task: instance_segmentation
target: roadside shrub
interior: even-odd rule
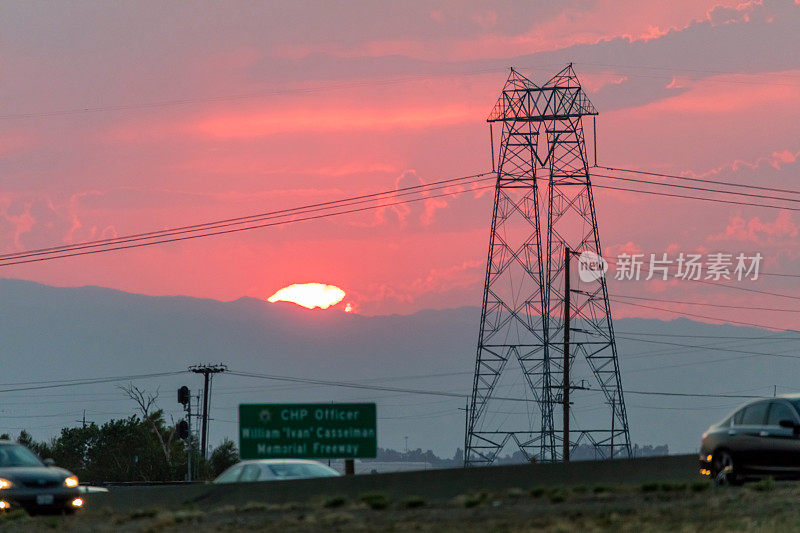
[[[548,492],[548,498],[551,503],[561,503],[567,500],[567,491],[562,488],[556,488]]]
[[[775,483],[774,478],[770,477],[766,477],[752,485],[752,489],[756,491],[762,492],[766,492],[771,491],[775,488]]]
[[[660,490],[663,492],[681,492],[687,489],[687,483],[662,483],[660,486]]]
[[[347,502],[347,499],[343,496],[334,496],[327,499],[322,505],[326,508],[336,508],[344,506]]]
[[[607,492],[610,490],[609,487],[602,485],[597,485],[592,488],[594,494],[599,494]]]
[[[131,512],[127,517],[131,520],[135,520],[147,518],[151,518],[155,517],[158,512],[158,510],[154,508],[148,508],[144,509],[138,509]]]
[[[60,521],[57,517],[53,516],[49,516],[42,519],[43,525],[51,529],[57,529],[60,525]]]
[[[531,489],[530,488],[529,494],[531,497],[536,498],[540,498],[545,495],[546,490],[542,487],[535,487]]]
[[[426,506],[426,501],[422,497],[418,496],[408,496],[403,502],[403,506],[410,509],[413,508],[420,508]]]
[[[263,502],[248,502],[243,506],[239,509],[243,512],[259,512],[268,510],[269,506]]]
[[[655,482],[649,482],[647,483],[643,483],[640,488],[642,492],[654,492],[658,490],[659,486],[659,484]]]
[[[371,493],[365,493],[360,496],[360,500],[372,509],[375,510],[380,510],[384,509],[388,507],[390,503],[388,498],[385,493],[377,492]]]
[[[188,522],[197,520],[203,517],[204,515],[203,511],[193,510],[177,510],[172,513],[173,520],[177,523]]]
[[[694,481],[690,486],[690,491],[697,493],[702,492],[707,490],[711,487],[711,483],[707,481]]]
[[[506,493],[509,498],[516,499],[522,498],[525,494],[523,490],[518,488],[509,488]]]
[[[464,501],[464,507],[469,508],[475,507],[481,504],[488,499],[488,493],[484,492],[472,494],[467,496]]]

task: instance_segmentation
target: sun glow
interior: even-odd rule
[[[326,309],[340,302],[344,298],[346,293],[340,288],[336,286],[318,283],[306,283],[304,284],[293,284],[279,290],[274,294],[268,298],[268,302],[273,303],[280,301],[291,302],[306,308],[311,309],[317,308]]]

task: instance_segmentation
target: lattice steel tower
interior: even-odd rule
[[[565,311],[565,250],[601,255],[582,121],[583,116],[596,114],[570,64],[541,87],[513,69],[487,122],[502,124],[487,267],[472,395],[466,418],[465,465],[491,464],[511,440],[528,460],[555,461],[562,460],[565,432],[570,451],[585,443],[596,458],[630,456],[630,440],[605,277],[582,280],[572,272],[568,315]],[[574,401],[566,432],[560,414],[562,406],[565,317],[570,319],[569,396]]]

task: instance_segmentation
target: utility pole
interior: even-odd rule
[[[189,397],[186,404],[187,414],[188,433],[187,470],[187,481],[192,482],[192,463],[191,458],[193,454],[194,448],[194,444],[192,440],[191,421],[192,414],[191,413],[191,398]]]
[[[87,422],[86,417],[86,411],[84,408],[82,418],[81,420],[76,420],[76,422],[81,423],[83,428],[85,429],[86,427]],[[89,422],[92,423],[92,421]]]
[[[204,375],[203,401],[201,439],[201,456],[204,460],[207,459],[208,420],[210,386],[213,374],[224,372],[228,370],[226,365],[222,364],[212,365],[208,364],[196,365],[188,367],[190,372]]]
[[[568,246],[565,247],[564,264],[564,334],[563,357],[563,390],[562,394],[563,404],[563,462],[569,462],[570,458],[570,346],[570,295],[571,291],[570,284],[570,258],[571,252]]]
[[[614,438],[615,428],[616,406],[616,395],[612,399],[612,417],[611,424],[610,455],[610,459],[614,459]]]

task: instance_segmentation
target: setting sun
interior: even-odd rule
[[[336,286],[318,283],[306,283],[304,284],[293,284],[279,290],[274,294],[268,298],[268,302],[273,303],[280,301],[291,302],[306,308],[311,309],[317,308],[326,309],[340,302],[344,298],[346,293],[340,288]]]

